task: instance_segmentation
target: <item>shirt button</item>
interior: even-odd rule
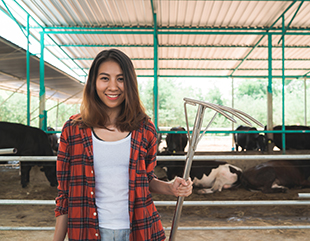
[[[89,192],[92,194],[90,195],[93,195],[93,191]]]
[[[95,216],[98,214],[95,212],[92,214]]]
[[[92,175],[93,174],[93,170],[91,170]]]
[[[94,235],[98,237],[99,236],[98,233],[94,233],[96,234]]]

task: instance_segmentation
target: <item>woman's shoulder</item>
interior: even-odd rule
[[[81,119],[81,115],[82,114],[78,113],[76,114],[75,114],[71,116],[70,116],[69,120],[76,120]]]
[[[144,121],[142,127],[143,125],[143,129],[147,130],[146,131],[155,135],[157,134],[156,128],[154,124],[151,119],[148,119]]]
[[[78,126],[79,124],[80,121],[81,123],[81,115],[79,114],[75,114],[71,116],[70,116],[68,120],[64,123],[64,128],[72,127],[74,126]]]

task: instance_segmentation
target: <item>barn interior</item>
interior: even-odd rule
[[[266,133],[272,137],[273,117],[273,100],[272,85],[275,80],[281,80],[283,87],[283,96],[285,92],[284,83],[288,80],[301,80],[304,84],[304,125],[309,126],[307,90],[310,76],[310,0],[294,0],[290,1],[278,0],[269,1],[259,0],[138,0],[51,1],[39,0],[0,0],[0,89],[24,94],[31,98],[40,98],[40,128],[46,131],[46,99],[53,99],[62,103],[77,104],[81,102],[83,87],[87,78],[89,67],[96,54],[103,49],[117,48],[126,53],[133,61],[138,78],[151,78],[154,86],[153,121],[163,135],[186,132],[171,132],[167,129],[159,129],[158,81],[162,79],[177,78],[181,81],[188,78],[213,79],[230,79],[232,86],[235,79],[246,79],[251,82],[261,78],[267,80],[267,94],[265,104],[268,112],[267,131],[260,127],[259,131],[253,131],[248,133]],[[272,154],[289,158],[309,158],[310,150],[285,150],[276,152],[225,152],[199,151],[198,155],[208,155],[218,159],[223,159],[244,169],[268,160]],[[207,134],[220,133],[234,133],[235,126],[230,130],[208,130]],[[28,124],[31,119],[30,106],[27,107]],[[281,108],[285,109],[286,101],[282,98]],[[284,126],[285,113],[283,110],[282,121]],[[257,158],[251,161],[249,156],[253,156]],[[303,217],[309,219],[307,212]],[[299,132],[310,133],[308,130]]]

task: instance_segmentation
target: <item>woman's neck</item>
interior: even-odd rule
[[[109,130],[110,128],[113,129],[117,129],[116,124],[116,120],[119,115],[120,111],[121,110],[113,110],[115,111],[110,111],[107,113],[108,115],[109,120],[108,121],[106,124],[106,126]]]
[[[108,128],[93,128],[93,130],[97,136],[101,139],[105,141],[117,141],[125,138],[130,132],[127,131],[123,132],[119,130],[115,127],[109,126],[106,127]]]

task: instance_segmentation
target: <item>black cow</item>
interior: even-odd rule
[[[292,150],[290,149],[301,150],[310,150],[310,133],[286,133],[285,136],[285,144],[286,150]],[[281,151],[282,149],[282,133],[274,133],[273,138],[275,146],[277,146]],[[310,131],[310,127],[297,125],[292,125],[290,126],[285,126],[285,130],[306,130]],[[273,130],[282,130],[282,126],[278,125],[273,128]]]
[[[56,134],[57,133],[48,133],[47,136],[48,134],[48,138],[51,146],[53,150],[55,155],[57,155],[59,143],[58,142],[58,138]],[[47,131],[55,131],[55,129],[51,127],[47,127]]]
[[[288,188],[309,188],[310,184],[309,180],[307,180],[310,175],[310,160],[271,160],[248,169],[243,172],[241,176],[241,182],[242,186],[249,190],[260,190],[265,193],[277,193],[286,192]]]
[[[190,176],[193,182],[193,187],[203,188],[198,191],[199,194],[205,194],[212,193],[218,191],[222,191],[223,187],[225,189],[239,186],[239,178],[242,172],[241,169],[226,162],[222,161],[193,161],[190,173]],[[177,176],[182,177],[184,172],[185,161],[158,161],[157,166],[162,167],[166,171],[167,177],[166,181],[171,181]]]
[[[167,153],[165,154],[173,154],[183,152],[187,144],[188,140],[188,138],[186,134],[184,133],[168,133],[166,137],[166,142],[167,146],[166,151]],[[174,127],[169,130],[171,131],[184,131],[186,130],[182,127]]]
[[[47,134],[42,130],[38,128],[34,127],[27,126],[22,124],[5,122],[0,122],[0,148],[16,148],[17,152],[14,156],[53,156],[53,151],[50,144]],[[21,174],[21,184],[23,188],[26,187],[29,182],[29,173],[33,165],[43,166],[40,171],[44,171],[45,175],[50,183],[51,186],[57,186],[56,171],[56,162],[39,162],[23,161],[20,162]]]
[[[236,150],[237,151],[239,151],[239,146],[241,147],[241,151],[247,150],[245,151],[256,150],[261,150],[262,152],[266,151],[267,147],[267,139],[265,135],[263,135],[256,133],[234,133],[234,139]],[[257,131],[256,127],[252,127],[240,125],[236,129],[236,131]]]

